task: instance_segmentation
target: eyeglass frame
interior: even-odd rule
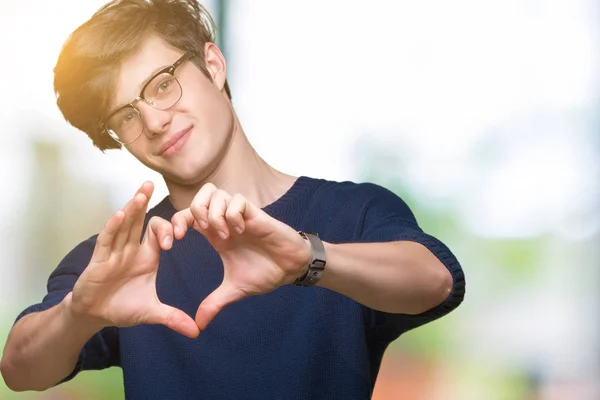
[[[139,139],[142,135],[144,130],[143,124],[138,136],[134,139],[128,142],[125,142],[118,138],[117,134],[107,127],[107,123],[104,121],[109,121],[113,116],[122,110],[128,108],[132,108],[144,125],[144,121],[142,115],[135,105],[140,101],[144,101],[145,103],[158,110],[166,110],[176,105],[180,101],[183,94],[183,88],[180,82],[174,75],[176,70],[185,62],[196,56],[193,52],[186,52],[176,61],[172,64],[162,69],[151,76],[146,82],[142,88],[139,95],[131,102],[122,106],[110,113],[107,117],[103,119],[100,125],[100,130],[106,133],[114,140],[122,145],[127,145],[132,143]],[[153,104],[155,102],[146,100],[143,95],[145,90],[152,81],[160,75],[166,73],[172,76],[180,87],[180,94],[178,99],[171,105],[163,109],[156,108]]]

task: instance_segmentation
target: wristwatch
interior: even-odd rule
[[[302,286],[306,287],[315,285],[321,278],[326,265],[326,256],[324,246],[318,234],[299,231],[299,234],[310,243],[312,255],[306,273],[295,281],[294,284],[298,286]]]

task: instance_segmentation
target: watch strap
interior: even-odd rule
[[[318,234],[299,231],[299,234],[305,239],[309,241],[311,249],[311,261],[309,262],[307,270],[304,275],[296,280],[294,284],[298,286],[314,286],[321,278],[326,265],[326,255],[324,246]]]

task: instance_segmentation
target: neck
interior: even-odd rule
[[[165,179],[169,194],[170,200],[176,211],[189,207],[194,197],[203,185],[210,183],[232,195],[241,194],[258,207],[263,208],[281,197],[295,183],[296,177],[278,171],[261,158],[249,142],[236,116],[230,145],[220,163],[204,179],[192,185],[184,185]]]

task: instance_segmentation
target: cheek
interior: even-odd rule
[[[151,154],[151,150],[145,145],[145,138],[140,138],[135,142],[131,145],[126,148],[130,154],[143,164],[147,166],[147,167],[151,167],[152,161],[148,158],[149,154]]]
[[[219,91],[209,82],[210,88],[203,85],[196,90],[187,98],[186,107],[193,115],[202,128],[214,134],[224,134],[224,131],[230,130],[232,125],[233,115],[227,102]]]

